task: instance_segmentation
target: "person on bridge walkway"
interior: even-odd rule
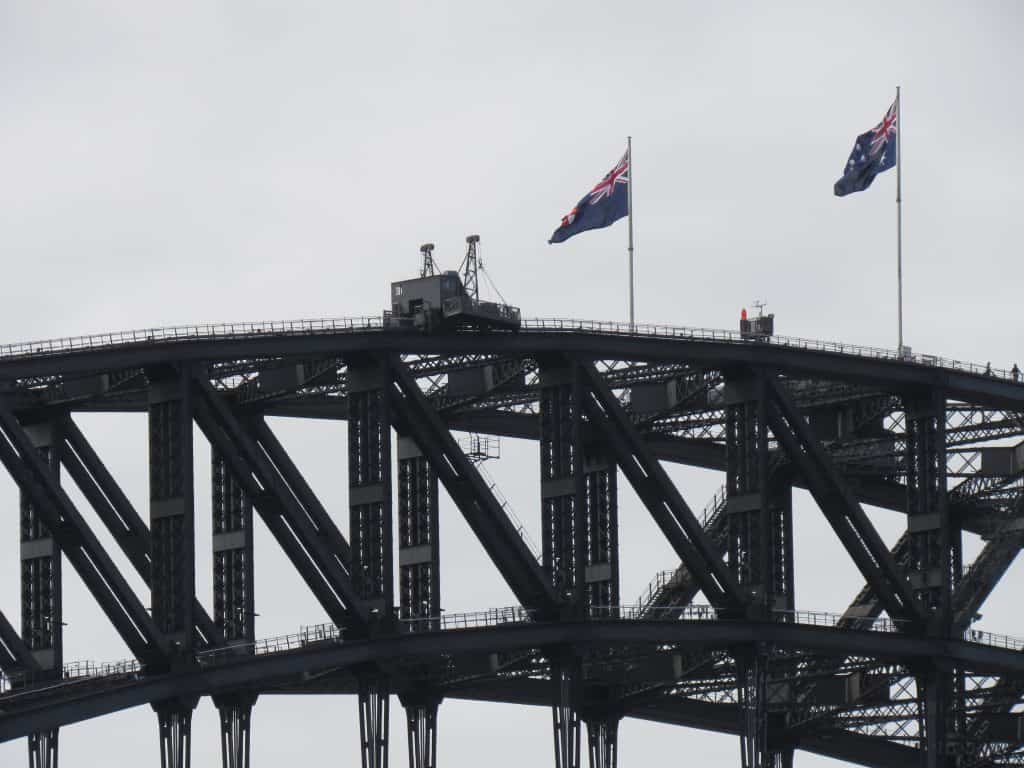
[[[1020,369],[1015,362],[1011,370],[1011,374],[1014,382],[1019,382],[1021,373]]]

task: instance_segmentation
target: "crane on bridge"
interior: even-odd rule
[[[482,301],[479,295],[479,272],[482,267],[477,248],[480,237],[474,234],[466,237],[467,250],[459,271],[439,271],[433,256],[434,244],[429,242],[421,246],[422,263],[419,277],[395,282],[391,286],[391,312],[385,312],[385,327],[413,327],[429,333],[466,327],[517,331],[521,326],[520,309],[502,302]]]

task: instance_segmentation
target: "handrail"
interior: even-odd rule
[[[344,642],[344,630],[331,623],[302,626],[298,632],[200,651],[194,655],[199,666],[214,665],[251,656],[270,655],[320,645],[338,645]],[[16,697],[91,680],[119,680],[143,675],[142,665],[134,659],[110,663],[76,661],[64,665],[61,679],[34,680],[28,672],[12,672],[0,674],[0,696],[6,701]],[[433,617],[395,620],[399,632],[454,631],[536,622],[536,614],[531,610],[517,605],[479,611],[446,613]],[[721,616],[714,606],[699,604],[670,608],[649,607],[639,604],[590,607],[588,618],[601,620],[640,621],[727,622],[737,620]],[[770,620],[804,626],[835,628],[839,626],[843,618],[842,614],[802,610],[774,610]],[[1024,639],[967,628],[961,634],[961,639],[973,643],[1020,652],[1024,651]],[[907,624],[887,618],[875,618],[868,625],[858,627],[859,631],[898,633],[908,628]]]
[[[541,557],[540,549],[530,534],[525,525],[515,512],[507,498],[505,497],[497,483],[486,469],[482,463],[477,463],[476,468],[482,479],[510,520],[516,531],[535,559],[539,561]]]
[[[115,332],[0,345],[0,360],[49,355],[120,346],[214,339],[240,339],[334,334],[372,331],[383,332],[399,327],[379,315],[349,318],[336,318],[188,325]],[[639,324],[558,318],[534,318],[522,320],[522,329],[531,332],[592,333],[640,338],[666,338],[702,342],[719,342],[748,345],[769,345],[897,361],[982,375],[1013,381],[1021,381],[1021,373],[943,357],[921,354],[903,354],[891,349],[787,336],[746,337],[737,331],[656,324]],[[479,333],[471,329],[462,329],[459,333]]]

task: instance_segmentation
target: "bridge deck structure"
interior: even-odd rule
[[[0,614],[0,741],[27,737],[30,766],[57,766],[60,727],[147,703],[156,711],[163,767],[189,765],[192,711],[200,697],[211,697],[220,714],[224,766],[249,765],[252,709],[260,695],[346,693],[359,701],[359,754],[364,768],[386,766],[391,699],[406,710],[410,768],[436,768],[441,702],[454,698],[549,707],[555,768],[613,768],[619,755],[618,723],[629,717],[736,734],[742,767],[787,766],[800,749],[863,765],[979,766],[1019,764],[1023,753],[1024,642],[975,627],[975,617],[1024,544],[1024,386],[1017,373],[932,356],[796,338],[746,336],[728,331],[571,320],[524,320],[520,330],[472,329],[424,332],[387,316],[152,329],[0,346],[0,459],[19,489],[20,614],[14,622]],[[847,605],[816,613],[797,603],[791,489],[807,489],[865,583]],[[438,511],[442,486],[519,604],[470,614],[443,613]],[[289,635],[261,639],[256,632],[253,524],[258,516],[329,619]],[[348,426],[348,516],[321,503],[266,419],[281,416],[345,421]],[[75,423],[77,413],[145,412],[148,426],[149,506],[139,511]],[[628,482],[678,558],[632,605],[621,599],[619,582],[618,485]],[[118,663],[65,662],[62,630],[61,564],[73,566],[133,656]],[[540,548],[534,547],[482,463],[490,458],[481,436],[535,440],[540,458]],[[192,445],[196,428],[211,445],[213,612],[208,614],[195,591],[196,505]],[[663,467],[668,462],[721,471],[722,489],[697,513]],[[136,594],[65,489],[73,483],[150,593]],[[886,546],[863,509],[866,504],[906,515],[906,531],[894,546]],[[962,534],[980,534],[985,546],[972,564],[964,562]]]

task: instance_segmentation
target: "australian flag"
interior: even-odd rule
[[[870,130],[857,137],[855,144],[845,167],[843,176],[834,184],[834,192],[837,197],[868,189],[876,175],[893,167],[897,163],[898,143],[898,99],[891,106],[880,123]]]
[[[629,168],[630,160],[628,150],[613,169],[563,217],[561,223],[549,240],[549,244],[562,242],[583,231],[606,227],[628,214],[629,200]]]

